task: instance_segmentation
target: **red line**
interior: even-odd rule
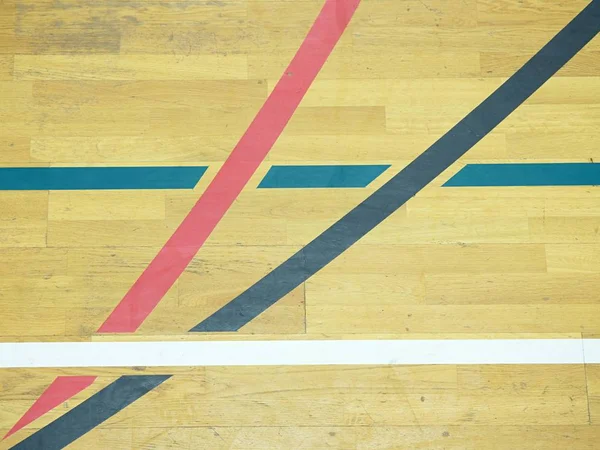
[[[100,333],[134,332],[157,305],[185,269],[227,211],[266,156],[280,135],[341,36],[361,0],[326,0],[322,10],[292,61],[261,109],[245,133],[206,190],[173,235],[99,329]]]
[[[9,431],[4,437],[4,439],[13,434],[46,413],[74,396],[92,384],[97,377],[95,376],[60,376],[55,379],[30,408]]]
[[[303,43],[273,91],[214,179],[173,235],[99,329],[99,333],[133,332],[139,327],[182,273],[237,197],[277,140],[347,26],[361,0],[326,0],[325,4]],[[7,434],[7,437],[87,387],[95,380],[95,376],[58,377]]]

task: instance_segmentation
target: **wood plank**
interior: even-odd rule
[[[13,76],[13,72],[14,58],[12,55],[0,55],[0,80],[12,80]]]
[[[552,272],[536,274],[486,274],[482,275],[428,274],[424,275],[425,293],[425,300],[427,304],[469,305],[536,304],[534,305],[569,304],[597,304],[600,300],[596,294],[599,288],[600,274],[560,273]]]
[[[600,271],[600,246],[596,244],[557,244],[546,244],[547,263],[549,272],[569,272],[596,273]]]
[[[415,305],[391,304],[385,296],[381,299],[376,295],[366,297],[350,296],[344,301],[334,298],[330,299],[325,292],[313,292],[308,288],[306,301],[308,333],[324,333],[328,332],[365,334],[382,332],[403,335],[411,333],[510,333],[531,332],[536,333],[561,332],[598,332],[600,328],[595,318],[600,312],[600,306],[596,304],[572,305],[540,305],[536,304],[520,305],[509,304],[503,305],[480,304],[476,305]]]
[[[34,192],[10,191],[4,192],[0,195],[0,247],[46,247],[48,204],[48,192]]]
[[[71,137],[35,136],[31,142],[31,158],[36,161],[55,163],[75,164],[84,161],[90,163],[159,163],[188,162],[204,163],[225,160],[227,156],[236,143],[237,136],[201,136],[197,135],[177,136],[135,136],[92,135],[84,137]]]
[[[151,56],[143,55],[15,55],[14,79],[23,80],[128,80],[134,81],[145,80],[207,80],[246,79],[248,74],[247,65],[247,59],[245,55],[192,55],[188,56],[156,55]],[[2,66],[0,58],[0,72]]]
[[[92,192],[82,191],[78,192],[66,191],[56,191],[49,194],[49,202],[48,219],[52,221],[95,221],[118,220],[159,220],[165,218],[165,192],[146,192],[142,191],[120,192]]]
[[[532,242],[555,243],[596,243],[600,242],[600,217],[575,217],[549,216],[551,217],[535,218],[529,218],[529,228]]]
[[[323,273],[332,274],[377,273],[384,274],[413,273],[542,273],[546,271],[546,258],[544,246],[537,244],[510,244],[426,245],[368,245],[360,243],[355,245],[324,269]]]

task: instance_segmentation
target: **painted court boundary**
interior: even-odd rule
[[[505,119],[583,48],[600,30],[600,0],[594,0],[583,10],[519,70],[464,118],[423,153],[360,204],[339,220],[299,251],[252,286],[194,327],[190,331],[201,332],[237,331],[335,259],[387,218],[455,162]]]
[[[174,167],[164,166],[159,167],[146,166],[142,167],[74,167],[30,168],[0,168],[0,191],[27,190],[116,190],[141,189],[193,189],[208,168],[204,166],[178,166]]]
[[[492,187],[515,186],[581,186],[600,185],[600,164],[590,163],[507,163],[503,164],[468,164],[443,185],[443,187]]]
[[[366,165],[361,165],[274,165],[269,170],[258,186],[259,189],[286,189],[309,188],[363,188],[367,186],[391,166],[389,165]]]
[[[287,69],[245,133],[206,190],[172,236],[99,329],[100,333],[134,332],[156,306],[185,269],[230,207],[275,143],[346,28],[361,0],[327,0],[316,20]]]
[[[157,367],[204,366],[290,366],[313,365],[418,365],[453,364],[567,364],[600,363],[600,339],[485,339],[481,340],[334,340],[274,341],[132,342],[14,343],[0,343],[0,368],[130,367],[134,366]]]

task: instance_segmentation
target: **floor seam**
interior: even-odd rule
[[[585,342],[583,336],[581,341],[582,345],[583,364],[584,370],[585,385],[586,393],[586,397],[588,417],[588,424],[591,425],[592,423],[591,418],[590,399],[588,379],[587,372],[587,364],[585,356]]]

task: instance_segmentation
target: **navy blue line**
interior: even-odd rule
[[[391,166],[389,165],[296,165],[292,166],[272,166],[257,188],[362,188],[367,186],[387,169]]]
[[[515,164],[468,164],[442,186],[446,187],[523,186],[581,186],[600,185],[600,164],[588,163],[517,163]]]
[[[527,99],[593,38],[600,30],[600,0],[594,0],[519,70],[470,113],[428,149],[360,204],[307,245],[248,289],[190,330],[197,332],[236,331],[264,311],[332,261],[388,217],[468,151]]]
[[[52,450],[62,449],[111,417],[159,385],[168,379],[171,375],[147,375],[142,376],[122,376],[106,387],[46,426],[11,448],[11,450],[31,450],[35,449]]]
[[[0,190],[65,190],[150,189],[193,189],[208,167],[204,166],[183,166],[179,167],[88,167],[48,168],[0,168]]]

